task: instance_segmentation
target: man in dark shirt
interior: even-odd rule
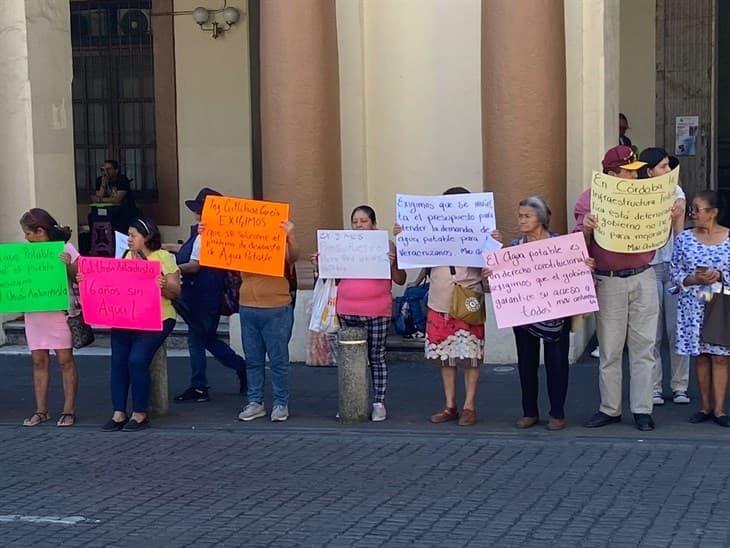
[[[118,161],[113,160],[106,160],[101,169],[102,174],[96,179],[95,187],[96,193],[90,197],[93,203],[107,203],[111,205],[112,225],[114,230],[126,234],[130,220],[138,216],[139,214],[129,180],[124,174],[120,173]]]

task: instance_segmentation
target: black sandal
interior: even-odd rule
[[[48,411],[40,412],[37,411],[23,421],[23,426],[28,427],[34,427],[39,425],[50,420],[51,418]],[[38,420],[34,422],[34,418],[38,417]]]
[[[58,427],[69,427],[74,425],[76,421],[77,417],[76,417],[75,413],[62,413],[59,417],[57,424]],[[66,423],[66,418],[70,418],[70,422]]]
[[[707,413],[703,411],[698,411],[689,418],[689,422],[695,424],[701,423],[705,422],[714,418],[713,412]]]

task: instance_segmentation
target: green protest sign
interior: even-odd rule
[[[64,242],[40,242],[38,243],[14,243],[0,244],[0,313],[38,312],[67,310],[69,306],[69,292],[66,266],[58,257],[64,250]]]

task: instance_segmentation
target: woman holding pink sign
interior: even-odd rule
[[[522,395],[523,416],[516,422],[516,427],[523,429],[537,425],[539,421],[539,411],[538,407],[540,348],[542,342],[550,404],[549,420],[546,429],[553,431],[562,430],[566,425],[564,409],[569,379],[569,354],[571,318],[561,318],[513,327],[518,358],[518,366]],[[510,247],[559,236],[559,234],[549,230],[551,211],[543,199],[534,195],[519,202],[518,219],[518,226],[522,236],[512,241]],[[588,258],[585,263],[593,269],[593,259]],[[485,276],[491,276],[491,271],[485,268]]]
[[[175,326],[176,314],[171,301],[179,296],[181,289],[179,269],[173,256],[161,248],[161,234],[156,224],[148,219],[135,219],[130,222],[128,233],[129,251],[125,253],[124,260],[147,260],[160,262],[162,275],[158,278],[162,308],[162,331],[145,331],[113,328],[111,336],[111,372],[110,379],[113,415],[101,428],[105,431],[138,431],[148,428],[150,424],[148,413],[150,386],[150,366],[155,354]],[[127,412],[127,402],[130,386],[132,395],[132,414],[130,419]]]
[[[24,426],[33,427],[50,420],[47,403],[49,382],[50,350],[54,350],[62,373],[64,397],[64,409],[57,422],[58,427],[68,427],[74,425],[76,420],[75,403],[78,387],[78,374],[73,355],[72,337],[65,311],[25,313],[24,317],[25,332],[33,363],[33,380],[36,403],[36,411],[22,422]],[[65,242],[64,251],[58,259],[65,263],[70,284],[76,274],[76,264],[79,254],[72,244],[68,243],[71,235],[70,228],[60,226],[48,212],[38,207],[25,212],[19,221],[26,240],[31,243],[55,241]]]

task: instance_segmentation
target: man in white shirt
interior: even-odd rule
[[[687,404],[691,402],[687,394],[689,378],[689,357],[677,354],[675,346],[676,336],[677,294],[671,290],[673,285],[669,272],[675,237],[684,229],[686,197],[679,184],[676,189],[674,206],[672,210],[672,229],[666,244],[656,251],[655,257],[651,263],[656,275],[659,300],[659,311],[654,356],[655,362],[653,380],[654,384],[653,399],[654,406],[664,404],[663,387],[663,366],[661,356],[661,347],[665,329],[668,337],[671,372],[671,386],[673,402],[677,404]],[[640,160],[648,164],[640,173],[641,178],[656,177],[670,172],[679,165],[677,158],[669,156],[665,150],[660,148],[649,148],[641,152]]]

